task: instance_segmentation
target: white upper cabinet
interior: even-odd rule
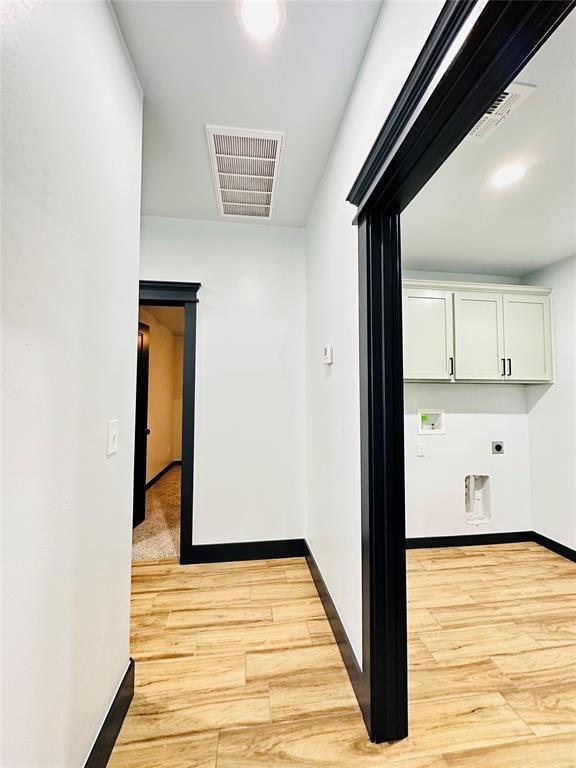
[[[503,298],[506,363],[506,379],[518,381],[545,381],[552,379],[552,360],[550,306],[549,296],[522,294],[505,294]]]
[[[454,362],[453,341],[452,296],[451,291],[403,288],[404,364],[404,378],[410,380],[451,380]]]
[[[504,365],[504,330],[502,297],[500,293],[472,292],[455,292],[454,297],[455,357],[455,379],[460,380],[493,381],[503,377]]]
[[[406,380],[419,381],[506,382],[528,383],[552,381],[553,371],[552,336],[549,288],[465,283],[447,283],[408,280],[403,284],[404,346],[404,376]]]

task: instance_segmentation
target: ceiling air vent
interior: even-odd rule
[[[537,86],[519,83],[512,83],[506,90],[502,92],[486,111],[473,128],[466,136],[466,140],[475,143],[484,143],[496,130],[533,92]]]
[[[265,219],[270,219],[273,213],[282,143],[284,134],[280,132],[229,128],[206,125],[207,135],[220,212],[222,216]]]

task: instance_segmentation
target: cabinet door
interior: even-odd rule
[[[506,381],[550,381],[552,377],[552,362],[550,304],[549,296],[525,294],[505,294],[504,298],[504,321],[506,369]]]
[[[452,375],[453,357],[453,334],[452,293],[449,291],[403,288],[403,314],[404,378],[408,380],[450,380]]]
[[[501,381],[504,377],[503,372],[504,346],[503,302],[501,294],[478,292],[455,292],[454,297],[455,327],[455,380]]]

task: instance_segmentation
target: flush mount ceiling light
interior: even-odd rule
[[[258,42],[262,43],[270,41],[279,35],[283,27],[285,19],[285,7],[284,0],[237,0],[236,9],[239,22],[244,31],[252,38]]]
[[[491,179],[491,184],[496,187],[504,187],[515,183],[521,179],[526,174],[526,167],[520,163],[512,163],[501,168],[495,172]]]

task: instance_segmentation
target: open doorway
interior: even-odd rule
[[[545,669],[555,648],[568,668],[576,660],[574,582],[576,576],[573,466],[576,460],[575,417],[574,354],[576,335],[573,307],[576,278],[576,144],[576,97],[565,81],[576,72],[576,15],[570,15],[510,82],[460,144],[402,213],[404,396],[409,677],[411,738],[421,738],[435,727],[428,702],[447,707],[462,729],[471,722],[465,749],[481,740],[486,761],[499,750],[495,738],[469,719],[471,710],[499,725],[499,738],[536,736],[535,749],[545,733],[542,721],[560,723],[558,731],[573,728],[572,689],[561,675]],[[513,762],[521,759],[521,747],[509,747],[507,757]],[[445,750],[458,749],[455,738]]]
[[[180,528],[182,437],[183,342],[184,334],[184,307],[141,305],[139,313],[137,400],[136,429],[133,557],[135,561],[177,558],[180,550]]]
[[[195,406],[196,336],[196,311],[199,283],[141,280],[139,292],[140,318],[137,338],[138,350],[137,401],[135,424],[134,509],[134,545],[137,550],[133,560],[179,559],[181,563],[192,562]]]
[[[426,45],[347,199],[358,207],[360,290],[363,523],[365,579],[365,614],[370,631],[371,681],[379,711],[370,735],[377,741],[401,740],[408,735],[405,500],[401,226],[406,208],[482,117],[497,110],[509,86],[572,9],[574,3],[489,3],[483,4],[447,3]],[[522,294],[508,287],[492,298],[493,326],[498,332],[496,349],[505,349],[490,372],[504,388],[530,382],[549,392],[553,373],[547,349],[550,286],[542,274],[520,302],[508,297]],[[488,446],[494,467],[467,469],[458,492],[462,523],[467,526],[465,496],[469,496],[468,515],[482,526],[494,520],[495,507],[490,503],[498,489],[488,481],[514,446],[500,434]],[[451,422],[437,397],[431,397],[420,407],[408,402],[420,424],[421,434],[412,431],[411,460],[423,462],[428,448],[436,453]],[[474,340],[463,351],[456,342],[453,356],[446,353],[456,328],[456,312],[446,300],[444,363],[445,386],[482,351]],[[537,542],[567,558],[559,567],[576,558],[575,550],[537,530],[501,530],[497,534],[511,546],[523,542],[530,558]],[[434,361],[429,341],[432,326],[428,322],[417,342],[424,350],[423,366],[412,370],[419,378]],[[460,225],[457,208],[462,196],[459,185],[452,190],[456,198],[443,234],[450,239]],[[411,709],[412,733],[419,737],[432,726]],[[464,552],[452,575],[455,583],[475,564]],[[429,561],[428,568],[416,562],[415,571],[423,570],[426,590],[439,567]],[[428,484],[413,489],[423,498],[442,483],[433,472]],[[493,231],[492,256],[510,228],[502,225]],[[510,546],[502,561],[524,557],[520,547]],[[456,307],[462,320],[462,311],[485,309],[486,301]],[[526,223],[532,225],[542,209],[523,211]],[[463,326],[486,331],[481,316]],[[426,523],[434,522],[439,513],[438,503],[427,514]],[[487,589],[486,572],[475,575],[479,587]],[[457,289],[466,294],[472,280],[466,280]],[[501,345],[502,318],[509,337]],[[484,367],[475,370],[472,379],[483,379]],[[415,295],[414,318],[423,306]],[[518,592],[517,609],[521,614],[524,599]],[[426,536],[422,546],[439,546]],[[430,620],[430,610],[418,616],[424,622]],[[414,348],[410,348],[406,364],[412,364]],[[430,694],[436,701],[437,689],[431,683]],[[527,733],[524,724],[516,720],[519,730]],[[488,289],[474,289],[487,298]],[[493,626],[485,634],[493,641]],[[514,498],[509,508],[521,506]],[[486,543],[481,533],[475,543]],[[407,286],[412,292],[425,286]],[[444,266],[444,272],[454,273],[455,269]],[[481,711],[472,703],[469,712]],[[459,277],[445,273],[444,280]],[[444,456],[443,470],[451,459]],[[471,721],[471,734],[478,727]],[[425,656],[427,648],[417,645]]]

